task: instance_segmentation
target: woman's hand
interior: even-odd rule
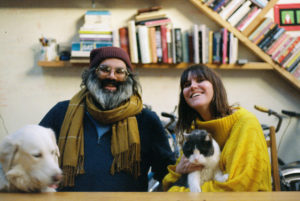
[[[201,170],[203,167],[203,165],[190,163],[188,159],[183,155],[182,156],[182,157],[179,163],[177,164],[175,172],[179,173],[180,174],[186,174],[197,170]]]

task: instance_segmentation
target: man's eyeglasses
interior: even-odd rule
[[[110,75],[112,70],[114,71],[114,75],[117,79],[124,80],[126,79],[129,74],[129,72],[124,68],[120,67],[116,67],[114,68],[110,66],[104,65],[99,65],[96,69],[96,74],[97,72],[98,76],[106,76]]]

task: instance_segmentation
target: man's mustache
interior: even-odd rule
[[[121,85],[125,84],[125,82],[123,81],[118,81],[111,79],[104,79],[99,82],[101,82],[101,86],[103,87],[109,85],[111,85],[117,87],[117,88]]]

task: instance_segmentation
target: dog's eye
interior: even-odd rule
[[[38,158],[42,157],[42,154],[40,153],[35,154],[31,155],[36,158]]]

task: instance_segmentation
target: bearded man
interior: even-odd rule
[[[90,58],[90,67],[82,73],[82,89],[68,101],[59,102],[51,109],[41,121],[40,125],[51,128],[55,131],[61,155],[59,161],[64,173],[64,181],[59,191],[148,191],[148,173],[150,169],[154,174],[154,178],[161,181],[167,171],[166,167],[176,161],[171,150],[163,128],[157,114],[143,107],[140,94],[141,88],[137,79],[133,72],[132,66],[128,55],[123,49],[115,47],[103,47],[91,51]]]

